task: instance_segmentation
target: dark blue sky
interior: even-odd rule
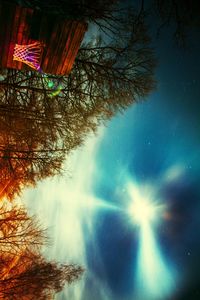
[[[168,262],[172,265],[177,276],[177,285],[174,291],[170,294],[169,299],[199,299],[200,290],[197,288],[200,280],[198,256],[200,249],[199,237],[200,233],[200,188],[199,184],[200,176],[200,142],[199,138],[200,126],[200,106],[199,102],[200,90],[199,74],[200,66],[199,54],[200,50],[200,45],[195,35],[189,40],[188,49],[180,49],[175,46],[171,36],[167,30],[155,43],[158,65],[156,73],[157,81],[157,90],[145,101],[130,108],[122,115],[117,116],[109,123],[98,151],[96,159],[98,172],[94,182],[94,188],[96,195],[100,198],[123,207],[124,203],[120,201],[120,197],[126,193],[126,182],[129,177],[141,187],[147,183],[151,183],[155,187],[157,195],[168,207],[169,219],[164,220],[160,226],[157,239],[163,254]],[[104,272],[96,265],[89,243],[88,247],[90,266],[96,275],[109,286],[113,294],[113,299],[134,299],[132,293],[134,289],[133,277],[137,258],[138,238],[137,231],[125,223],[126,216],[121,211],[100,211],[97,215],[97,225],[95,231],[97,244],[104,266]]]

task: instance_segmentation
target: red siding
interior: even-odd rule
[[[55,21],[53,25],[53,29],[49,38],[49,27],[47,16],[43,15],[41,21],[38,40],[44,43],[45,45],[41,62],[41,69],[46,73],[58,75],[67,75],[71,70],[81,42],[87,29],[87,24],[83,22],[70,20],[59,21]],[[30,33],[33,14],[33,10],[28,8],[24,8],[3,2],[0,6],[0,68],[28,69],[28,66],[20,62],[13,61],[14,44],[26,44],[31,43]]]

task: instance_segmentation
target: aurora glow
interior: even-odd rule
[[[162,217],[166,209],[166,205],[164,205],[155,201],[155,190],[151,185],[137,186],[132,182],[128,182],[127,188],[131,201],[129,208],[129,213],[132,223],[139,226],[138,235],[139,245],[137,259],[136,275],[134,295],[136,300],[151,300],[164,299],[171,294],[174,288],[175,274],[169,268],[162,255],[158,241],[156,241],[156,231],[157,233],[159,223],[162,222]]]
[[[175,275],[173,271],[169,267],[167,263],[162,255],[158,242],[156,240],[156,234],[150,224],[146,222],[141,226],[139,236],[139,245],[137,261],[137,265],[135,285],[135,296],[137,300],[150,300],[165,299],[172,294],[175,287]]]

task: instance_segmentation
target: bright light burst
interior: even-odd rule
[[[131,205],[129,209],[131,217],[133,218],[134,223],[135,223],[139,225],[143,225],[144,223],[148,223],[154,221],[156,217],[156,213],[158,213],[157,208],[154,204],[149,202],[149,201],[142,199],[136,199]]]
[[[165,206],[155,202],[155,190],[149,186],[143,186],[142,190],[132,182],[128,184],[128,192],[132,202],[128,209],[129,214],[133,223],[140,226],[139,237],[139,246],[137,260],[137,266],[135,280],[135,286],[134,297],[138,300],[157,300],[166,299],[172,291],[174,287],[175,275],[165,261],[165,259],[161,252],[156,236],[156,229],[154,225],[161,221]]]
[[[128,188],[132,201],[128,209],[129,213],[130,216],[133,223],[140,226],[144,226],[144,224],[153,224],[157,222],[161,217],[164,209],[164,205],[161,205],[152,200],[154,197],[152,194],[152,189],[151,191],[150,187],[144,189],[144,195],[141,195],[139,189],[135,186],[131,184],[129,184],[129,188]]]

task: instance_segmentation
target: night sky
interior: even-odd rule
[[[170,30],[168,28],[159,39],[152,42],[158,59],[158,65],[156,70],[157,88],[146,100],[132,106],[122,115],[118,115],[109,122],[106,127],[100,127],[96,136],[90,136],[83,147],[73,153],[66,163],[66,173],[64,177],[44,181],[34,190],[28,190],[23,194],[31,211],[36,213],[48,228],[52,241],[52,247],[45,252],[47,256],[62,262],[73,262],[83,265],[86,270],[83,278],[58,295],[57,300],[167,300],[200,299],[200,178],[200,141],[199,137],[200,127],[200,81],[199,76],[200,64],[199,55],[200,51],[199,36],[191,32],[186,49],[180,49],[174,43]],[[142,229],[133,222],[129,209],[135,197],[148,199],[163,208],[157,211],[158,219],[157,224]]]

